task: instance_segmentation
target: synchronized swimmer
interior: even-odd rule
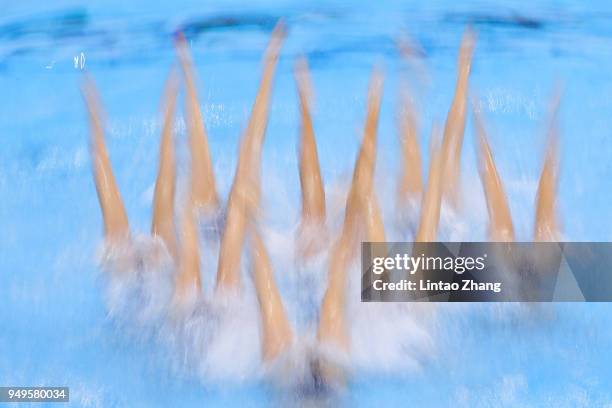
[[[295,67],[301,118],[299,169],[302,199],[301,220],[296,239],[296,251],[301,263],[325,250],[329,250],[327,282],[320,309],[316,338],[318,343],[349,354],[351,345],[346,314],[348,268],[362,241],[385,242],[385,230],[374,183],[377,131],[383,85],[383,75],[374,69],[370,82],[363,135],[346,201],[343,225],[338,232],[327,230],[324,185],[321,174],[312,119],[310,113],[311,88],[306,60],[300,58]],[[282,21],[275,27],[263,59],[263,74],[249,120],[240,143],[236,171],[224,211],[225,221],[221,236],[216,279],[216,293],[232,297],[244,290],[241,280],[241,259],[245,246],[249,252],[254,286],[259,304],[263,363],[269,363],[288,351],[297,335],[289,320],[275,280],[271,262],[259,229],[257,217],[261,193],[261,151],[266,131],[274,75],[285,34]],[[194,67],[185,38],[179,36],[176,45],[184,85],[188,144],[191,156],[188,187],[179,225],[175,225],[176,161],[173,127],[179,84],[178,74],[171,70],[165,90],[158,170],[153,201],[151,235],[160,239],[172,259],[174,273],[173,306],[178,314],[192,301],[202,296],[198,224],[198,215],[218,213],[221,209],[205,127],[198,100]],[[468,28],[462,41],[459,54],[456,89],[443,131],[435,123],[432,132],[427,183],[422,182],[420,152],[413,113],[408,105],[400,122],[402,165],[397,197],[397,208],[405,208],[412,202],[420,202],[420,215],[414,238],[418,242],[436,241],[442,199],[446,198],[452,206],[459,198],[459,168],[468,102],[468,83],[475,40],[474,34]],[[93,175],[103,217],[105,244],[112,246],[130,245],[131,237],[127,214],[112,169],[105,143],[98,96],[92,78],[84,81],[83,92],[89,115]],[[506,196],[491,153],[481,116],[474,112],[478,143],[480,174],[489,214],[490,240],[509,241],[514,240],[514,230]],[[555,104],[547,150],[537,192],[534,235],[536,240],[554,240],[558,237],[555,204],[558,166]],[[311,362],[313,379],[324,384],[336,384],[346,382],[346,374],[340,366],[322,356]],[[320,237],[336,237],[330,241]],[[135,265],[125,265],[127,271]]]

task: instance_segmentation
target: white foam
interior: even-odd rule
[[[106,244],[100,251],[100,257],[105,285],[105,297],[109,316],[120,323],[137,330],[158,325],[164,317],[172,293],[173,283],[173,263],[163,243],[159,239],[142,236],[137,236],[132,239],[110,245]]]
[[[297,221],[291,218],[288,226],[263,220],[259,227],[272,262],[276,281],[295,335],[293,345],[273,363],[262,364],[259,306],[251,280],[248,251],[243,252],[241,267],[242,285],[239,294],[215,294],[214,289],[220,234],[223,222],[222,213],[207,217],[201,229],[201,270],[203,290],[196,302],[178,314],[171,303],[174,278],[174,266],[161,241],[140,237],[119,246],[104,248],[101,258],[104,269],[113,271],[107,274],[107,303],[110,316],[129,330],[137,331],[147,327],[162,349],[166,350],[170,364],[177,373],[199,377],[203,382],[256,380],[264,376],[281,385],[302,385],[314,381],[313,363],[324,361],[333,363],[349,376],[353,373],[368,374],[412,374],[436,354],[436,332],[440,315],[435,304],[419,303],[361,303],[360,298],[361,275],[357,261],[349,268],[347,315],[350,343],[348,354],[317,343],[316,334],[321,303],[326,287],[329,242],[339,233],[341,214],[333,208],[338,204],[331,198],[328,202],[328,242],[316,256],[305,260],[299,257],[296,244]],[[444,203],[441,214],[439,239],[462,240],[474,234],[474,224],[479,227],[478,234],[484,233],[486,211],[482,200],[467,197],[457,209]],[[419,207],[417,202],[399,212],[388,202],[380,202],[384,219],[394,221],[387,224],[388,240],[406,236],[406,230],[413,230],[418,220]],[[487,309],[493,321],[508,315],[521,315],[505,309]],[[476,309],[457,305],[447,305],[445,315]],[[467,207],[476,207],[481,209],[468,217]],[[473,197],[477,191],[469,191],[467,195]],[[331,219],[331,213],[339,216]]]

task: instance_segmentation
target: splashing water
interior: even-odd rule
[[[101,259],[108,315],[119,328],[139,340],[150,338],[161,347],[167,349],[174,369],[195,374],[204,382],[232,381],[237,382],[259,378],[272,378],[277,385],[304,387],[311,380],[310,365],[317,355],[322,355],[352,371],[390,374],[415,371],[433,348],[432,329],[435,322],[434,305],[408,304],[369,304],[360,302],[360,273],[356,261],[351,267],[348,286],[351,293],[347,316],[350,323],[351,355],[316,344],[315,335],[320,306],[327,281],[327,253],[305,263],[295,261],[293,245],[283,238],[288,233],[267,230],[266,236],[275,264],[283,298],[299,334],[288,352],[271,364],[262,364],[259,308],[250,279],[250,268],[248,258],[242,265],[242,274],[247,283],[239,296],[208,293],[196,301],[185,315],[176,315],[172,302],[174,275],[172,261],[160,239],[138,236],[132,241],[103,248]],[[208,259],[203,262],[204,281],[211,281],[216,271],[216,264]],[[219,237],[208,236],[203,245],[218,247]]]

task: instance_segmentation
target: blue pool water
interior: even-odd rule
[[[493,1],[373,2],[365,6],[356,2],[222,1],[215,5],[189,0],[172,2],[55,0],[47,2],[3,2],[0,27],[0,385],[69,385],[73,406],[251,406],[331,403],[364,406],[411,404],[418,406],[610,406],[612,402],[612,307],[606,304],[482,305],[441,304],[431,308],[404,310],[412,315],[398,317],[398,305],[376,305],[353,324],[352,334],[358,343],[352,379],[345,391],[321,400],[274,388],[253,369],[248,351],[257,350],[255,317],[226,338],[243,352],[220,350],[205,356],[189,355],[197,367],[184,363],[166,331],[150,333],[112,319],[96,254],[101,242],[101,219],[90,169],[87,126],[79,85],[83,72],[72,60],[83,53],[85,67],[98,82],[107,116],[107,143],[133,231],[148,232],[159,139],[159,102],[167,72],[174,59],[171,35],[182,27],[191,45],[199,77],[198,86],[220,190],[225,198],[235,165],[237,145],[258,85],[261,55],[275,21],[284,16],[289,30],[277,74],[263,160],[263,223],[268,226],[267,241],[284,294],[294,315],[301,305],[288,299],[297,291],[293,265],[285,254],[298,216],[299,192],[296,152],[299,120],[292,69],[295,58],[306,54],[311,67],[316,99],[314,118],[321,165],[331,204],[340,199],[357,151],[369,75],[374,64],[382,68],[386,79],[379,134],[377,189],[389,230],[394,232],[394,184],[398,167],[396,118],[398,90],[402,78],[409,79],[419,113],[421,147],[425,159],[432,120],[443,121],[452,96],[457,49],[465,24],[472,23],[478,35],[470,86],[487,119],[492,148],[508,194],[519,240],[531,240],[533,204],[543,149],[548,103],[556,83],[563,87],[561,114],[561,170],[558,208],[566,241],[612,241],[612,219],[609,208],[612,197],[612,80],[612,4],[606,1]],[[463,204],[459,214],[444,216],[441,237],[459,240],[485,240],[486,214],[475,164],[472,125],[468,119],[463,154]],[[396,52],[395,39],[404,33],[423,47],[424,77],[407,67]],[[203,270],[211,275],[214,268],[205,258]],[[210,278],[204,278],[206,292],[210,294]],[[180,116],[176,126],[183,141]],[[407,238],[396,232],[390,239]]]

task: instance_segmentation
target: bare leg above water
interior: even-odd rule
[[[321,344],[330,345],[344,351],[348,351],[350,343],[346,321],[346,301],[347,271],[350,256],[360,239],[361,231],[365,231],[367,240],[384,241],[384,228],[373,186],[376,150],[376,137],[383,83],[381,75],[375,71],[372,76],[368,96],[368,103],[364,134],[359,154],[355,164],[352,183],[347,199],[344,223],[340,237],[331,249],[329,260],[328,285],[322,301],[317,337]],[[320,358],[317,367],[324,381],[334,383],[343,382],[343,372],[331,362]]]
[[[208,211],[215,211],[219,205],[219,201],[216,189],[214,173],[209,149],[208,140],[203,118],[199,106],[196,88],[196,76],[188,45],[181,33],[176,42],[176,46],[185,81],[185,104],[187,112],[186,118],[191,156],[191,177],[194,205],[201,207]]]
[[[276,286],[270,261],[264,245],[258,232],[254,231],[251,238],[251,255],[253,263],[253,275],[254,283],[260,307],[262,331],[262,356],[264,361],[271,361],[288,348],[291,344],[293,337],[293,333],[284,308],[281,297]]]
[[[399,127],[401,147],[401,168],[400,179],[398,187],[398,208],[403,208],[408,203],[421,197],[423,188],[421,168],[422,164],[417,134],[416,120],[412,104],[406,90],[402,95],[401,100],[402,109],[400,113],[399,122]]]
[[[491,240],[495,242],[510,242],[514,241],[514,232],[512,220],[506,196],[501,179],[497,171],[492,153],[488,143],[486,131],[480,114],[474,108],[474,122],[478,139],[479,171],[486,199],[489,218],[489,235]]]
[[[182,216],[180,239],[179,265],[174,295],[174,305],[184,305],[197,298],[201,290],[200,263],[200,257],[198,241],[198,234],[195,217],[195,205],[190,194],[186,200]]]
[[[442,147],[442,161],[444,168],[442,175],[443,185],[443,193],[456,207],[459,199],[460,167],[461,148],[462,146],[465,127],[468,86],[468,81],[471,68],[472,57],[475,40],[475,35],[469,27],[464,34],[460,48],[458,62],[458,73],[454,98],[448,113],[444,131],[444,135]]]
[[[372,75],[368,92],[367,110],[363,136],[361,145],[354,169],[352,182],[346,201],[344,224],[342,228],[341,237],[330,253],[330,271],[346,268],[346,258],[353,256],[359,248],[359,241],[384,242],[385,238],[384,224],[376,196],[374,185],[374,177],[376,154],[377,129],[383,86],[383,76],[374,69]],[[344,319],[344,301],[337,298],[345,289],[338,284],[339,277],[330,281],[324,302],[326,313],[331,313],[338,304],[342,303],[339,318]],[[376,251],[380,250],[382,257],[387,250],[379,245]],[[344,331],[344,327],[338,327],[338,331]]]
[[[415,238],[415,242],[431,242],[436,240],[440,214],[442,190],[442,158],[440,144],[440,138],[438,125],[434,123],[432,130],[430,149],[430,160],[428,174],[427,190],[425,192],[422,200],[420,221]]]
[[[377,198],[376,191],[374,187],[374,179],[376,156],[376,148],[378,120],[382,95],[383,79],[382,75],[374,70],[372,76],[368,99],[368,109],[360,155],[357,160],[354,175],[353,183],[357,183],[350,190],[358,192],[357,196],[358,204],[365,228],[366,240],[372,242],[385,242],[385,236],[384,224]]]
[[[94,82],[90,77],[85,77],[82,87],[82,92],[88,109],[90,128],[90,146],[92,158],[94,180],[103,216],[105,240],[110,243],[115,243],[129,236],[129,230],[128,219],[122,199],[114,177],[104,139],[104,133],[101,121],[100,104]]]
[[[300,180],[302,192],[302,223],[310,222],[321,223],[325,222],[325,196],[323,184],[321,176],[318,156],[312,120],[310,114],[310,97],[312,89],[308,72],[308,68],[306,60],[302,59],[296,63],[295,74],[300,101],[301,116],[302,118],[301,141],[299,152],[299,159]]]
[[[237,167],[227,206],[227,214],[225,230],[221,242],[216,285],[218,289],[234,289],[238,287],[240,282],[240,272],[239,268],[247,223],[248,218],[252,217],[258,207],[259,199],[259,180],[261,148],[267,124],[270,97],[274,73],[284,34],[284,26],[281,21],[274,30],[264,58],[264,70],[259,90],[253,108],[250,120],[242,140]]]
[[[176,163],[173,130],[173,125],[177,94],[178,90],[178,79],[174,70],[170,74],[167,82],[164,101],[162,104],[162,109],[164,116],[160,147],[158,173],[155,186],[155,191],[153,203],[153,213],[151,231],[152,235],[158,235],[162,238],[172,257],[176,260],[178,255],[174,219],[174,205],[176,173]]]
[[[536,201],[536,208],[534,232],[534,241],[557,241],[560,236],[558,223],[556,213],[556,202],[559,160],[558,159],[558,125],[557,120],[559,101],[559,96],[556,96],[552,105],[552,115],[548,138],[548,143],[538,187]]]
[[[350,345],[349,330],[346,320],[346,308],[347,270],[349,263],[351,239],[343,233],[331,250],[329,261],[328,284],[321,304],[320,317],[317,334],[317,340],[321,345],[335,349],[342,352],[348,352]],[[321,355],[316,366],[317,374],[326,384],[343,384],[345,380],[345,374],[341,367]],[[353,228],[346,226],[347,231]]]
[[[261,313],[262,341],[262,357],[264,361],[272,361],[289,348],[293,340],[294,335],[279,293],[275,283],[271,264],[260,235],[255,231],[251,239],[251,255],[253,263],[253,278]],[[341,238],[332,250],[328,286],[321,308],[321,317],[317,334],[318,341],[323,344],[331,345],[345,351],[349,348],[348,332],[345,320],[345,302],[346,270],[348,254],[348,245],[349,240]],[[342,381],[342,376],[340,371],[327,361],[318,359],[316,375],[320,375],[325,382],[337,382]]]
[[[339,347],[344,350],[348,350],[349,345],[348,330],[345,319],[347,274],[348,259],[350,250],[350,238],[342,234],[341,236],[331,249],[329,265],[328,285],[322,302],[320,318],[317,335],[320,342],[325,343],[331,343]]]
[[[352,182],[348,195],[346,206],[343,235],[354,237],[358,242],[356,232],[360,231],[366,226],[355,221],[359,217],[363,217],[367,206],[372,216],[377,217],[372,222],[382,229],[382,219],[376,201],[371,201],[371,197],[375,194],[373,185],[376,155],[377,130],[383,86],[383,77],[379,72],[374,71],[371,78],[368,95],[367,111],[363,137],[359,153],[354,168]],[[355,229],[349,232],[346,228]],[[384,236],[384,229],[381,234]]]
[[[300,102],[300,108],[302,121],[299,154],[299,163],[300,181],[302,196],[302,205],[301,220],[297,235],[298,247],[299,258],[307,258],[318,252],[325,244],[324,234],[326,211],[325,194],[322,180],[312,119],[310,115],[310,99],[312,91],[306,59],[301,59],[296,62],[295,71],[295,76]],[[311,235],[316,234],[316,238]]]

